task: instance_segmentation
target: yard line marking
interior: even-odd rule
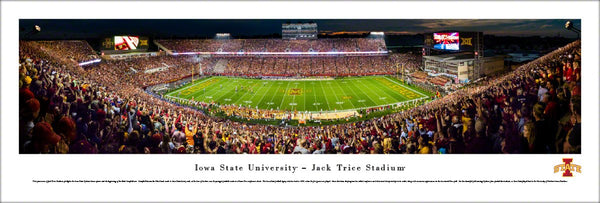
[[[385,84],[380,84],[383,82],[381,82],[376,79],[368,81],[369,82],[372,84],[374,84],[382,86],[383,89],[378,89],[385,95],[383,96],[387,95],[387,98],[391,98],[395,100],[400,101],[410,100],[410,98],[406,97],[403,95],[398,93],[393,89],[387,85]],[[395,96],[399,96],[399,98],[397,97]],[[385,97],[384,98],[385,100]]]
[[[392,89],[385,84],[381,84],[381,82],[376,80],[369,80],[368,82],[371,84],[380,86],[386,89],[378,89],[379,91],[383,93],[384,97],[380,97],[381,100],[385,100],[386,98],[390,98],[396,100],[396,101],[400,101],[409,100],[409,98],[405,97],[404,96],[397,93]],[[399,98],[393,96],[395,95],[392,95],[388,92],[391,92],[399,96],[401,97]],[[384,96],[388,95],[387,96],[387,97]]]
[[[347,94],[344,89],[344,88],[341,87],[341,85],[339,85],[339,82],[334,83],[341,89],[343,93],[347,95]],[[351,105],[352,105],[353,109],[357,107],[355,106],[354,105],[351,100],[350,98],[349,100],[348,100]]]
[[[373,105],[379,105],[372,99],[371,99],[370,95],[364,92],[363,89],[359,88],[358,86],[353,83],[349,83],[351,84],[359,90],[366,98],[367,99],[371,101]],[[368,106],[370,105],[366,105],[364,106]]]
[[[227,96],[230,97],[223,100],[226,101],[232,101],[231,98],[235,93],[235,91],[232,87],[233,84],[225,84],[227,85],[223,87],[226,89],[230,89],[227,91],[221,91],[224,93],[220,94],[218,95],[220,95],[215,101],[219,102],[222,98]],[[231,93],[232,92],[234,93]],[[230,100],[227,100],[228,99]]]
[[[201,96],[207,96],[205,95],[213,96],[213,98],[217,96],[217,94],[213,94],[219,91],[218,90],[217,88],[211,88],[211,89],[205,92],[203,91],[198,91],[192,95],[196,97]],[[219,85],[225,81],[226,80],[221,80],[217,82],[213,84],[212,84],[209,86],[205,87],[205,89],[211,86],[213,87],[217,87],[215,86]],[[218,100],[213,100],[216,101]]]
[[[336,102],[336,104],[340,105],[341,109],[343,109],[343,105],[342,107],[343,102],[340,102],[340,101],[336,93],[335,92],[337,91],[333,90],[334,95]],[[330,89],[332,89],[331,82],[326,82],[326,84],[329,84]]]
[[[323,91],[323,94],[327,104],[328,108],[329,111],[331,108],[329,104],[327,96],[325,92],[325,90],[323,86],[321,81],[319,81],[319,84],[321,85],[319,85]]]
[[[247,90],[246,93],[245,91],[243,95],[242,95],[234,102],[231,104],[237,103],[249,93]]]
[[[352,87],[347,86],[357,98],[359,96],[353,89],[355,88],[350,88]],[[360,101],[359,99],[359,103],[361,103],[363,107],[367,106],[365,104],[360,102]],[[341,82],[344,84],[345,84],[349,83],[346,81]],[[363,101],[364,103],[364,100]]]
[[[262,97],[257,104],[257,105],[261,105],[260,104],[266,95],[269,94],[269,91],[266,91],[263,95]],[[275,85],[274,81],[268,89],[269,90]]]
[[[292,102],[296,103],[295,102],[295,101],[296,93],[295,95],[294,93]],[[297,89],[298,83],[297,82],[293,83],[295,84],[295,89]]]
[[[336,102],[335,103],[339,105],[341,106],[339,107],[342,107],[343,110],[343,106],[340,105],[344,102],[340,103],[339,98],[338,98],[335,90],[333,90],[334,96]],[[326,84],[331,84],[331,82],[326,82]],[[331,85],[329,85],[330,88],[329,89],[331,90]]]
[[[306,107],[306,102],[307,104],[306,99],[307,96],[304,94],[302,95],[304,100],[303,105],[304,111],[308,110]],[[306,82],[303,82],[303,91],[306,92]]]
[[[274,104],[273,100],[279,91],[279,90],[281,86],[279,85],[277,85],[277,88],[273,94],[271,94],[271,98],[269,102],[273,103]]]
[[[281,109],[284,102],[286,96],[286,92],[289,86],[289,84],[292,82],[288,82],[288,85],[287,83],[285,90],[284,88],[284,92],[283,94],[281,103],[279,107]]]
[[[193,89],[197,87],[199,85],[214,79],[214,80],[218,80],[217,81],[203,88],[188,95],[187,95],[180,97],[176,97],[179,98],[194,98],[194,101],[204,102],[208,102],[213,98],[205,98],[208,96],[214,96],[213,93],[215,90],[208,87],[212,86],[214,87],[215,85],[223,83],[222,79],[218,77],[211,77],[211,78],[204,81],[200,81],[199,83],[195,84],[191,87],[187,87]],[[210,89],[207,92],[206,89]]]
[[[223,86],[223,91],[220,90],[222,89],[217,90],[216,89],[214,90],[220,94],[216,94],[213,96],[218,96],[218,98],[214,99],[214,101],[219,102],[225,97],[229,97],[223,100],[224,101],[232,101],[232,96],[234,96],[235,92],[233,87],[232,86],[236,85],[240,82],[237,79],[228,78],[224,78],[223,82],[225,83],[225,86]],[[233,85],[233,81],[238,81],[234,84]]]
[[[366,89],[370,89],[369,87],[360,80],[356,80],[359,81],[357,82],[364,86]],[[381,98],[381,96],[375,91],[370,91],[373,93],[379,98]],[[376,102],[373,100],[375,104],[376,105],[380,105],[380,104]]]
[[[313,92],[314,97],[313,102],[313,106],[315,106],[317,111],[319,110],[318,106],[322,103],[318,103],[321,101],[317,101],[317,98],[315,86],[316,83],[312,82],[310,83],[312,84],[311,88]],[[315,105],[316,104],[318,105]]]
[[[260,89],[261,91],[265,86],[263,82],[263,85],[255,91],[253,93],[252,98],[251,96],[250,100],[253,100],[256,95],[257,91],[258,93]],[[257,105],[261,103],[259,102],[258,102]],[[264,98],[264,95],[263,96]],[[261,99],[262,101],[262,98]]]

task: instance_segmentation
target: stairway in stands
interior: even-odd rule
[[[227,66],[228,60],[226,59],[219,59],[217,63],[215,64],[214,69],[214,73],[224,73],[225,69]]]

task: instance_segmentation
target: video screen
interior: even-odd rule
[[[115,36],[114,39],[114,46],[115,50],[133,50],[137,49],[138,45],[140,44],[140,40],[138,36]]]
[[[450,33],[433,33],[434,46],[433,47],[434,49],[447,50],[451,50],[458,51],[459,49],[459,33],[457,32],[452,32]]]

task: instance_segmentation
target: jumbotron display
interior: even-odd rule
[[[127,52],[134,51],[138,52],[147,50],[149,46],[149,41],[148,37],[141,36],[125,35],[118,36],[113,36],[104,38],[101,43],[100,49],[104,51],[113,52],[121,52],[125,51]]]
[[[459,33],[457,32],[452,32],[448,33],[433,33],[433,38],[435,43],[433,47],[435,48],[433,49],[447,50],[458,51],[459,49]]]
[[[116,36],[114,37],[115,47],[114,45],[115,50],[135,50],[140,44],[140,40],[138,36]]]

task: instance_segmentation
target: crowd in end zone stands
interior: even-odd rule
[[[368,57],[360,56],[332,57],[321,58],[319,57],[304,57],[296,58],[284,57],[280,58],[272,57],[250,57],[221,59],[227,61],[226,67],[224,71],[224,75],[246,75],[253,76],[257,75],[268,76],[322,76],[359,75],[376,74],[380,75],[387,74],[394,74],[403,68],[394,64],[407,64],[403,66],[407,71],[418,69],[418,63],[403,62],[411,60],[418,60],[419,55],[405,54],[390,54],[390,56],[372,56]]]
[[[60,56],[65,59],[73,60],[80,63],[90,61],[99,58],[92,48],[88,43],[84,41],[72,40],[65,40],[61,41],[39,41],[37,42],[42,50],[46,50],[48,52],[52,51],[56,56]]]
[[[222,60],[226,61],[226,66],[222,75],[253,76],[348,76],[394,74],[403,71],[410,73],[416,71],[419,67],[421,59],[421,55],[409,54],[390,54],[387,56],[367,56],[325,57],[258,57],[222,58],[206,59],[206,61],[211,61],[210,64],[215,65],[217,60]],[[202,67],[214,68],[214,66],[209,65]]]
[[[65,58],[81,54],[50,50],[39,43],[20,41],[19,62],[19,144],[21,153],[247,153],[296,153],[303,154],[340,153],[347,154],[366,153],[405,154],[452,153],[581,153],[581,43],[577,41],[556,50],[505,75],[490,78],[418,107],[406,111],[364,121],[336,125],[308,127],[255,125],[206,116],[201,112],[159,99],[148,94],[141,88],[146,78],[128,75],[120,62],[102,62],[97,66],[83,68]]]
[[[155,41],[170,50],[178,53],[185,52],[312,52],[330,52],[335,51],[344,52],[367,51],[380,51],[385,50],[385,43],[383,38],[348,38],[338,39],[301,40],[267,39],[200,39],[178,40],[157,40]]]
[[[140,58],[121,60],[108,60],[105,62],[99,64],[88,70],[97,72],[99,74],[111,72],[115,74],[116,78],[126,81],[131,84],[135,84],[143,86],[153,85],[167,81],[179,79],[192,74],[192,69],[198,70],[197,69],[198,64],[193,62],[191,57],[183,56],[160,56],[156,57]],[[111,80],[115,78],[115,77],[103,77],[110,83],[101,83],[104,84],[111,84]]]

